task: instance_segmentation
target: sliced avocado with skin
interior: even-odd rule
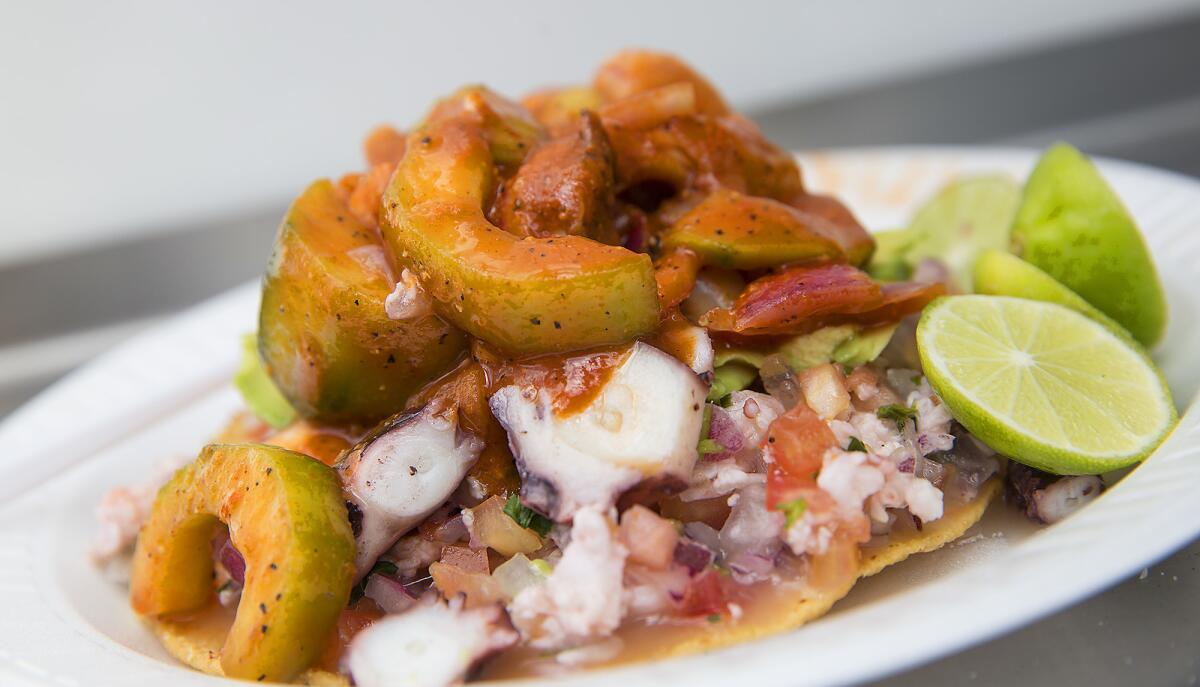
[[[388,319],[384,301],[395,288],[396,277],[388,263],[383,244],[376,231],[357,222],[337,196],[330,181],[322,179],[310,185],[290,207],[279,230],[264,280],[259,323],[259,354],[276,386],[303,417],[331,422],[370,423],[400,410],[412,394],[453,367],[466,350],[466,336],[431,312],[401,320]]]
[[[308,456],[276,447],[253,444],[206,446],[196,461],[181,469],[159,491],[148,520],[139,534],[133,560],[130,601],[137,614],[156,617],[193,611],[213,602],[214,592],[214,565],[210,542],[224,522],[231,540],[245,560],[245,582],[236,617],[221,650],[220,664],[226,676],[244,679],[287,682],[318,660],[348,599],[354,574],[355,544],[340,483],[334,470]]]

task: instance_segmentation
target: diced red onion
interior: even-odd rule
[[[468,539],[469,535],[463,516],[460,513],[450,518],[440,525],[432,532],[432,536],[435,541],[451,544]]]
[[[702,522],[689,522],[684,525],[684,535],[688,538],[705,547],[712,551],[720,551],[721,547],[719,532],[715,529],[707,524]]]
[[[384,612],[390,614],[401,613],[412,607],[416,602],[416,597],[412,595],[403,583],[390,577],[379,574],[372,574],[365,585],[365,594],[377,603]]]
[[[238,550],[234,547],[227,532],[222,532],[222,534],[215,538],[212,544],[214,552],[214,559],[224,567],[229,576],[240,586],[244,586],[245,570],[245,560]]]
[[[707,454],[703,458],[708,461],[716,461],[725,460],[733,457],[745,446],[745,440],[737,425],[730,416],[727,410],[719,406],[712,405],[708,438],[723,447],[723,451]]]
[[[690,575],[694,576],[709,567],[715,561],[715,552],[711,549],[690,538],[680,538],[673,555],[674,561],[687,568]]]
[[[768,553],[769,550],[756,552],[748,550],[735,555],[732,559],[727,560],[726,564],[735,580],[743,585],[767,579],[775,566],[775,556]]]
[[[730,569],[736,582],[747,584],[759,581],[774,567],[775,558],[782,545],[780,538],[784,524],[784,517],[780,512],[767,509],[765,499],[765,485],[746,486],[737,493],[739,497],[719,534],[723,561]]]
[[[920,469],[919,473],[914,465],[914,476],[925,479],[938,487],[945,477],[945,467],[940,463],[933,460],[925,459],[920,462]]]
[[[995,457],[995,452],[967,432],[963,427],[955,425],[955,444],[953,450],[941,454],[941,460],[955,469],[952,485],[964,501],[973,499],[982,485],[999,471],[999,462]]]

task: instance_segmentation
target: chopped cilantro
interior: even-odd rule
[[[726,447],[712,439],[705,438],[700,441],[698,445],[698,450],[701,455],[726,452]]]
[[[395,576],[399,570],[396,564],[390,561],[382,560],[378,560],[371,569],[371,574],[379,573],[388,576]]]
[[[708,622],[713,623],[717,623],[721,622],[722,618],[721,614],[712,614],[707,617]]]
[[[801,498],[797,498],[793,500],[777,504],[774,509],[784,513],[786,520],[786,527],[789,528],[803,515],[807,507],[805,499]]]
[[[895,422],[898,431],[903,432],[904,426],[909,419],[913,420],[915,429],[917,425],[917,411],[910,407],[897,404],[891,404],[880,407],[875,411],[878,418],[885,419],[889,419]]]
[[[851,436],[849,439],[848,445],[846,450],[854,452],[868,452],[868,450],[864,443],[857,437]]]
[[[535,511],[523,505],[518,494],[514,493],[509,496],[502,511],[523,528],[529,529],[544,537],[548,534],[553,524],[550,520],[539,514]]]

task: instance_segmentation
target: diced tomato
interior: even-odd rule
[[[777,466],[772,466],[768,473],[766,489],[766,504],[769,509],[776,509],[781,504],[788,503],[800,498],[804,498],[815,489],[815,482],[811,479],[803,479],[792,476]]]
[[[464,546],[451,545],[443,547],[441,551],[440,562],[447,565],[456,567],[467,573],[490,574],[490,567],[486,549],[474,549]]]
[[[332,672],[336,672],[340,661],[347,647],[357,634],[384,616],[384,612],[370,598],[363,598],[352,607],[344,609],[337,619],[336,630],[331,637],[318,663],[320,667]]]
[[[767,507],[774,509],[779,505],[803,498],[811,507],[819,505],[813,501],[823,500],[824,494],[816,487],[816,477],[822,465],[824,454],[838,443],[836,437],[825,422],[803,402],[798,404],[773,421],[768,429],[764,447],[773,463],[768,473],[767,490]]]
[[[655,570],[665,570],[671,563],[680,537],[673,524],[643,505],[633,505],[622,514],[618,530],[619,538],[629,551],[629,560]]]
[[[720,614],[724,613],[727,608],[725,593],[721,585],[720,574],[715,570],[711,568],[690,579],[680,606],[681,615],[690,616]]]
[[[810,408],[804,403],[799,403],[772,422],[768,429],[765,448],[776,466],[792,477],[804,480],[812,480],[821,467],[823,457],[828,450],[837,445],[836,437],[825,422]]]
[[[494,603],[500,599],[500,593],[495,581],[488,573],[468,572],[455,566],[440,562],[435,562],[428,567],[433,584],[443,596],[449,599],[462,595],[465,599],[465,605],[469,608],[484,606]]]

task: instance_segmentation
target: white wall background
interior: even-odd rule
[[[1200,5],[1196,0],[861,0],[857,2],[650,2],[646,0],[491,2],[168,2],[7,1],[0,9],[0,230],[0,266],[40,254],[141,232],[168,231],[182,222],[218,219],[282,203],[310,179],[356,168],[361,134],[381,120],[409,124],[438,96],[465,82],[482,81],[513,95],[544,84],[586,80],[597,62],[621,46],[649,46],[672,50],[697,64],[742,107],[792,100],[872,81],[1161,19]]]

